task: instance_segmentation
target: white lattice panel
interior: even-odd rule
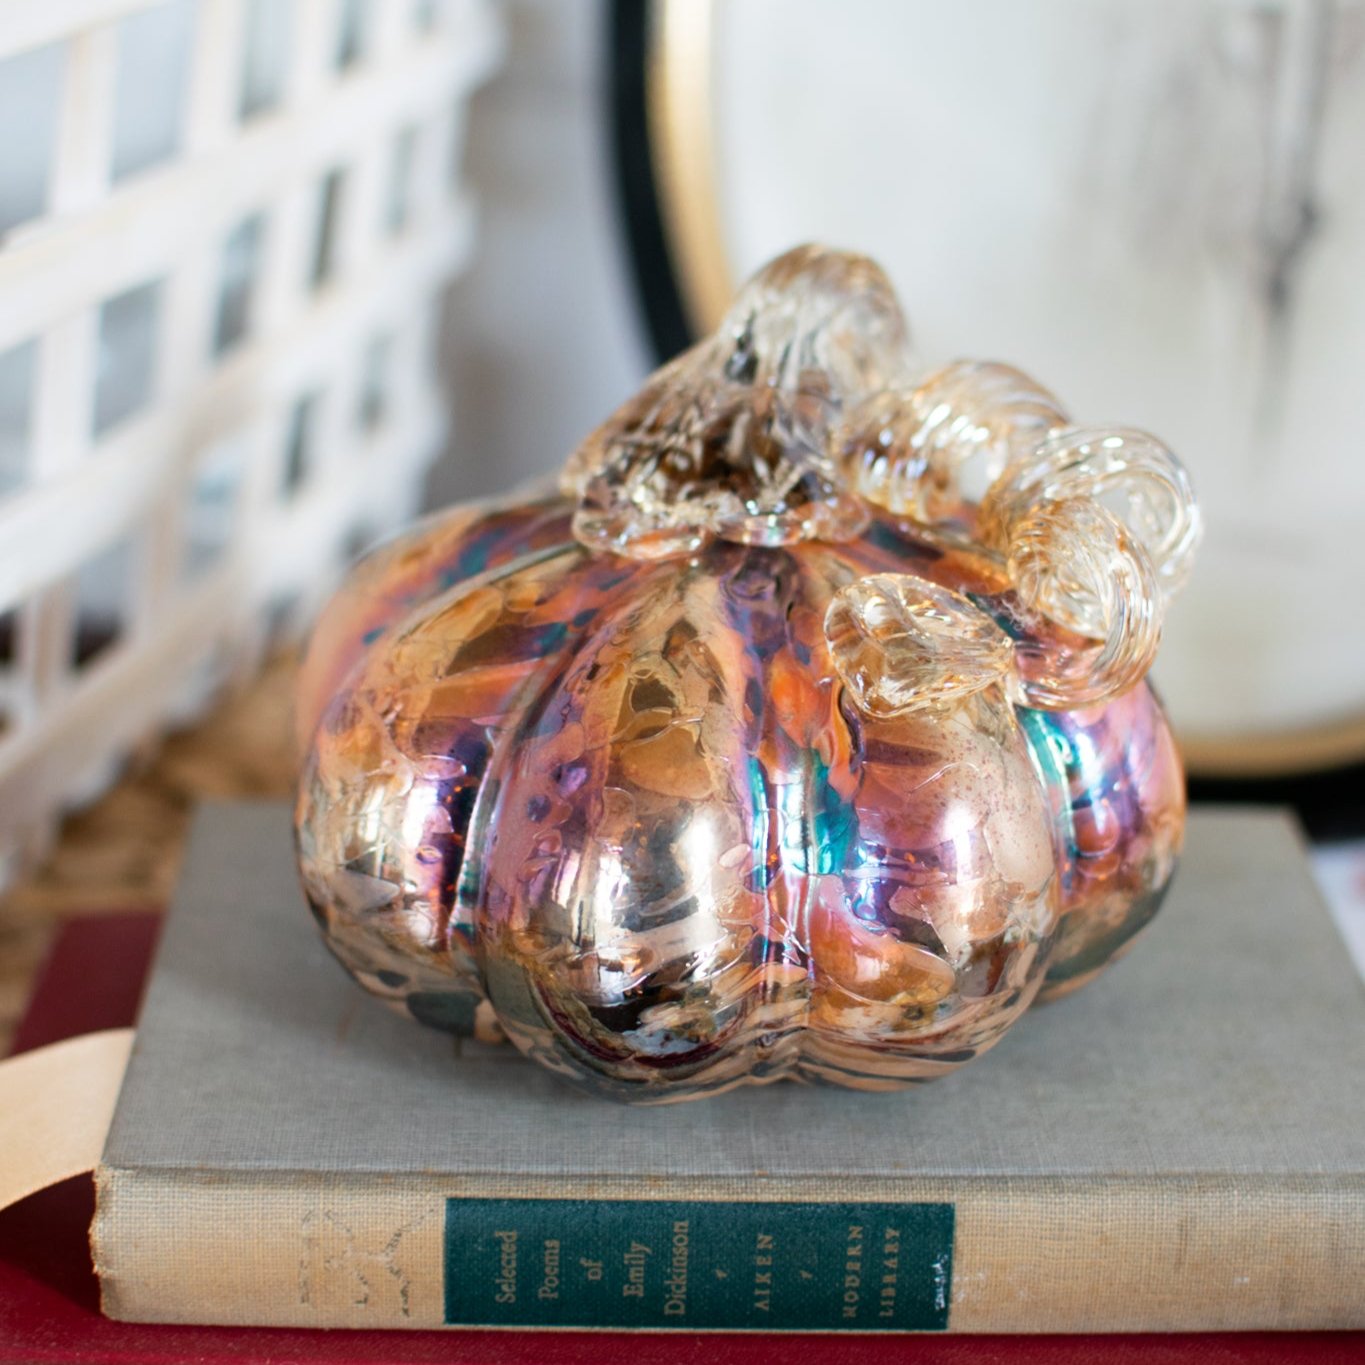
[[[0,882],[46,841],[63,806],[95,794],[137,743],[194,713],[226,678],[253,668],[268,643],[300,628],[357,546],[411,515],[446,423],[433,368],[441,288],[468,256],[473,222],[458,170],[467,97],[497,56],[498,28],[485,0],[7,0],[0,16]]]

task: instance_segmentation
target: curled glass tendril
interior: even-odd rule
[[[566,467],[561,486],[578,499],[573,533],[591,548],[649,560],[692,553],[715,538],[771,547],[808,540],[847,541],[864,530],[868,503],[927,526],[948,528],[981,555],[999,559],[1014,589],[1014,601],[999,606],[1020,639],[1014,668],[1000,678],[1023,703],[1043,709],[1077,707],[1120,695],[1146,674],[1157,651],[1166,603],[1187,578],[1202,526],[1187,474],[1165,445],[1141,430],[1073,425],[1056,397],[1020,370],[994,362],[961,359],[914,381],[908,330],[886,276],[870,260],[806,246],[779,258],[744,288],[719,331],[672,363],[585,441]],[[948,605],[934,584],[881,575],[845,588],[830,609],[827,625],[835,666],[860,704],[918,708],[961,695],[966,659],[997,659],[998,650],[970,653],[989,632],[964,599]],[[950,616],[961,634],[925,629],[938,613]]]

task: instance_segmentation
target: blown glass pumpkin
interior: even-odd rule
[[[303,674],[300,713],[307,754],[296,815],[302,880],[329,947],[363,985],[426,1024],[513,1044],[557,1072],[616,1098],[663,1102],[786,1077],[880,1090],[937,1077],[989,1048],[1034,1000],[1079,986],[1122,952],[1156,912],[1173,872],[1184,825],[1183,773],[1161,707],[1146,683],[1166,600],[1187,574],[1200,523],[1185,472],[1159,441],[1134,430],[1074,426],[1053,395],[1006,365],[963,361],[916,378],[902,314],[883,272],[859,256],[806,246],[775,260],[745,287],[719,332],[662,369],[570,457],[558,488],[437,515],[364,558],[320,621]]]

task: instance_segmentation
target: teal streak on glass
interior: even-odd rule
[[[1025,736],[1036,770],[1046,789],[1066,854],[1059,867],[1062,889],[1070,892],[1079,851],[1076,841],[1072,809],[1070,772],[1077,760],[1071,738],[1063,728],[1063,713],[1046,712],[1025,708],[1016,708],[1016,717]]]

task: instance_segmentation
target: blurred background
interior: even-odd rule
[[[204,794],[288,794],[288,698],[298,640],[353,555],[427,506],[484,496],[547,473],[659,363],[713,325],[735,285],[771,255],[809,238],[872,253],[900,289],[925,368],[964,355],[1014,362],[1053,388],[1078,418],[1151,428],[1190,467],[1210,528],[1191,588],[1174,610],[1157,672],[1201,797],[1293,801],[1319,837],[1360,834],[1365,756],[1365,631],[1354,587],[1365,578],[1365,140],[1365,4],[1360,0],[971,0],[337,0],[8,0],[0,10],[0,881],[11,888],[0,926],[0,1019],[13,1010],[53,914],[165,901],[189,807]],[[1324,856],[1340,895],[1365,900],[1365,857],[1341,843]]]
[[[511,0],[499,9],[506,36],[505,56],[497,74],[473,97],[465,171],[481,202],[480,236],[470,270],[451,290],[446,367],[453,403],[453,440],[429,481],[433,506],[491,493],[556,470],[576,442],[636,389],[658,362],[636,289],[629,233],[618,190],[613,140],[613,35],[606,0]]]

